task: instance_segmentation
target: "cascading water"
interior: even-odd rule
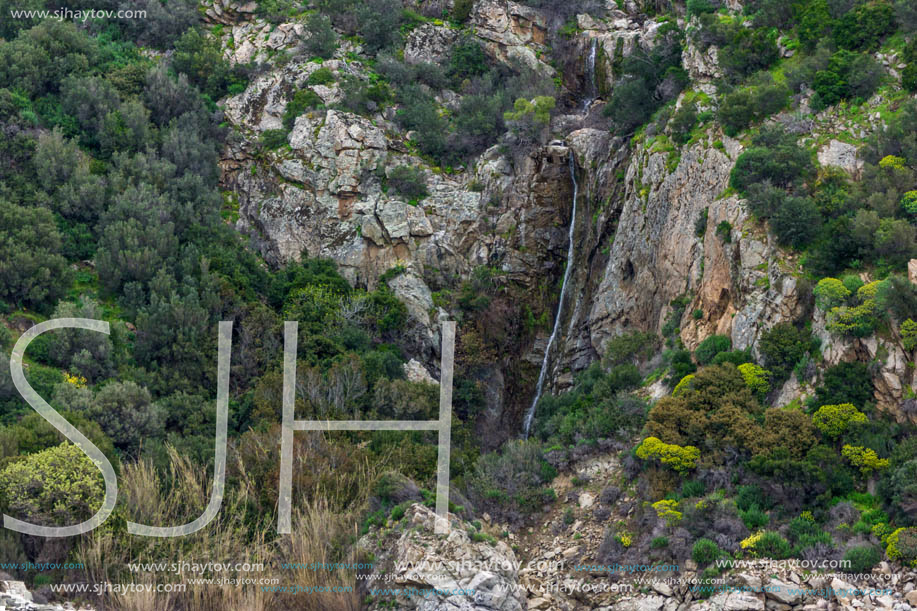
[[[550,363],[551,349],[555,341],[561,322],[564,306],[567,286],[574,260],[574,234],[576,217],[578,193],[578,183],[576,177],[576,165],[573,153],[571,149],[569,160],[570,173],[573,186],[573,200],[571,217],[568,234],[568,246],[567,259],[562,282],[558,306],[552,331],[547,343],[536,387],[535,395],[531,405],[525,416],[524,423],[524,437],[528,438],[534,418],[536,407],[542,395],[544,383]]]
[[[587,57],[587,64],[586,68],[588,83],[587,95],[584,100],[583,106],[584,110],[589,108],[592,103],[598,96],[598,92],[595,77],[595,70],[597,51],[597,39],[592,37],[590,51]]]

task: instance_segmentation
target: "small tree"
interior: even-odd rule
[[[337,47],[336,35],[331,25],[330,19],[326,16],[320,13],[315,13],[310,15],[306,22],[306,28],[309,33],[309,37],[305,43],[305,47],[308,52],[323,59],[330,59]]]

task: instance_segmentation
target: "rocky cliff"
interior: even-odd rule
[[[627,330],[660,331],[678,297],[687,298],[678,326],[680,338],[690,350],[711,334],[729,335],[735,347],[756,350],[760,333],[780,322],[797,320],[808,308],[808,293],[800,295],[800,262],[776,245],[765,224],[754,222],[742,200],[728,188],[731,169],[747,143],[726,136],[714,121],[701,137],[681,146],[649,130],[631,143],[612,136],[600,121],[604,102],[620,77],[621,58],[653,50],[663,24],[632,3],[620,3],[598,13],[573,15],[573,34],[558,36],[551,12],[503,0],[474,2],[467,28],[493,61],[509,66],[520,63],[560,84],[559,111],[552,119],[548,144],[533,143],[521,152],[494,145],[464,167],[441,169],[417,152],[412,134],[397,127],[395,107],[380,107],[370,117],[336,109],[309,111],[297,117],[283,147],[271,151],[259,143],[265,132],[281,128],[288,103],[317,70],[330,70],[333,80],[311,87],[326,108],[337,107],[343,77],[371,78],[359,40],[345,40],[329,60],[308,59],[300,47],[310,36],[299,21],[274,25],[251,18],[246,6],[212,6],[209,18],[226,25],[221,34],[226,56],[236,63],[259,62],[263,69],[245,91],[225,101],[225,113],[234,133],[223,155],[223,184],[238,211],[237,226],[273,264],[305,256],[331,257],[354,284],[372,287],[384,271],[400,265],[407,271],[391,288],[409,305],[412,322],[409,345],[417,358],[435,371],[439,321],[455,315],[434,304],[432,293],[483,266],[499,269],[507,281],[530,289],[553,286],[563,271],[572,194],[566,161],[573,150],[582,188],[569,299],[546,385],[550,390],[568,387],[574,374],[602,355],[609,339]],[[823,331],[826,363],[873,359],[878,351],[892,355],[882,363],[876,398],[881,407],[903,417],[904,388],[911,383],[900,346],[882,339],[842,343]],[[675,103],[676,110],[688,99],[701,100],[698,111],[716,111],[718,93],[710,81],[722,75],[715,45],[703,51],[688,40],[681,61],[691,81]],[[409,31],[402,55],[407,64],[442,61],[467,32],[434,20]],[[861,166],[854,147],[829,137],[848,128],[823,113],[807,128],[827,143],[818,154],[820,162],[855,174]],[[387,178],[400,166],[418,167],[427,179],[429,196],[413,202],[385,187]],[[499,377],[521,366],[531,373],[541,361],[549,329],[542,327],[494,375]],[[498,383],[488,400],[502,427],[520,422],[525,400]],[[780,398],[784,403],[806,391],[807,381],[793,378]],[[556,289],[542,295],[540,308],[552,312],[559,298]],[[454,93],[442,92],[437,99],[446,109],[455,107]],[[795,119],[786,112],[774,119],[789,124]]]

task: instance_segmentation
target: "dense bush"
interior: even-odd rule
[[[815,399],[818,405],[850,403],[862,410],[873,398],[872,376],[865,363],[855,362],[844,362],[828,368],[824,374],[821,386],[816,389]]]
[[[601,438],[625,436],[639,429],[645,421],[646,406],[643,401],[627,396],[622,392],[638,387],[642,379],[633,363],[614,366],[606,373],[597,362],[576,376],[573,391],[557,396],[544,396],[537,406],[536,434],[548,443],[558,442],[568,444]]]
[[[61,254],[62,240],[50,211],[40,208],[18,206],[0,198],[0,298],[14,304],[46,311],[61,297],[69,286],[70,271],[64,258]]]
[[[191,83],[215,100],[229,93],[240,93],[244,88],[245,80],[239,70],[231,67],[223,57],[219,41],[202,33],[197,28],[190,28],[175,44],[175,52],[172,58],[172,65],[175,70],[186,75]]]
[[[4,512],[10,513],[19,519],[42,525],[65,526],[80,522],[88,518],[98,510],[104,497],[104,490],[101,473],[89,458],[75,445],[66,443],[32,454],[0,471],[0,489],[2,493]]]
[[[730,185],[746,196],[752,185],[766,183],[781,187],[789,187],[811,176],[814,170],[811,154],[796,143],[795,137],[778,128],[765,128],[752,140],[752,146],[740,155],[731,174]]]
[[[717,355],[731,349],[731,341],[728,336],[720,335],[712,335],[702,341],[695,350],[694,357],[700,365],[709,365]]]
[[[700,566],[706,566],[716,560],[722,553],[718,545],[712,540],[705,538],[700,538],[693,545],[691,556],[694,561]]]
[[[785,86],[774,83],[769,74],[764,73],[759,83],[747,88],[738,88],[732,92],[723,96],[718,109],[718,119],[722,124],[727,135],[734,136],[752,124],[760,121],[784,108],[788,101],[790,92]]]
[[[762,334],[759,344],[759,349],[764,359],[764,364],[774,375],[779,381],[789,376],[795,366],[810,348],[811,340],[811,332],[799,329],[790,323],[779,323]]]

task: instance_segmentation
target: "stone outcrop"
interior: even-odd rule
[[[741,201],[734,195],[724,196],[735,157],[742,151],[739,143],[724,136],[722,149],[701,142],[682,151],[676,168],[669,170],[673,155],[643,144],[636,149],[626,173],[626,191],[611,253],[590,314],[593,346],[601,353],[608,338],[634,328],[659,332],[672,309],[671,300],[686,294],[691,300],[679,322],[681,339],[691,349],[711,333],[730,335],[736,348],[753,347],[761,332],[780,321],[793,319],[802,306],[797,295],[793,261],[774,244],[763,227],[754,225]],[[697,309],[703,314],[698,319],[693,314]]]
[[[470,18],[476,36],[484,43],[484,47],[491,56],[504,63],[520,62],[532,69],[552,77],[556,71],[538,57],[546,49],[547,35],[547,22],[545,17],[536,9],[507,0],[482,0],[475,3]]]
[[[67,602],[60,604],[54,603],[50,604],[39,594],[30,592],[24,582],[11,579],[0,579],[0,608],[4,611],[94,611],[91,607]],[[10,577],[4,573],[4,577]]]
[[[237,0],[204,0],[201,4],[200,8],[202,12],[204,21],[208,23],[217,24],[232,25],[238,22],[252,19],[257,9],[257,2],[253,1],[245,2],[240,2]]]
[[[373,587],[407,590],[429,591],[427,595],[383,597],[370,601],[366,608],[370,610],[390,608],[393,601],[399,609],[430,611],[452,609],[472,611],[487,611],[491,610],[520,611],[527,609],[524,590],[518,585],[518,561],[512,549],[503,541],[472,541],[465,524],[453,514],[448,515],[452,527],[447,535],[434,535],[435,512],[423,505],[415,504],[408,508],[400,522],[378,531],[374,537],[364,536],[356,545],[374,555],[374,572],[361,582]]]

